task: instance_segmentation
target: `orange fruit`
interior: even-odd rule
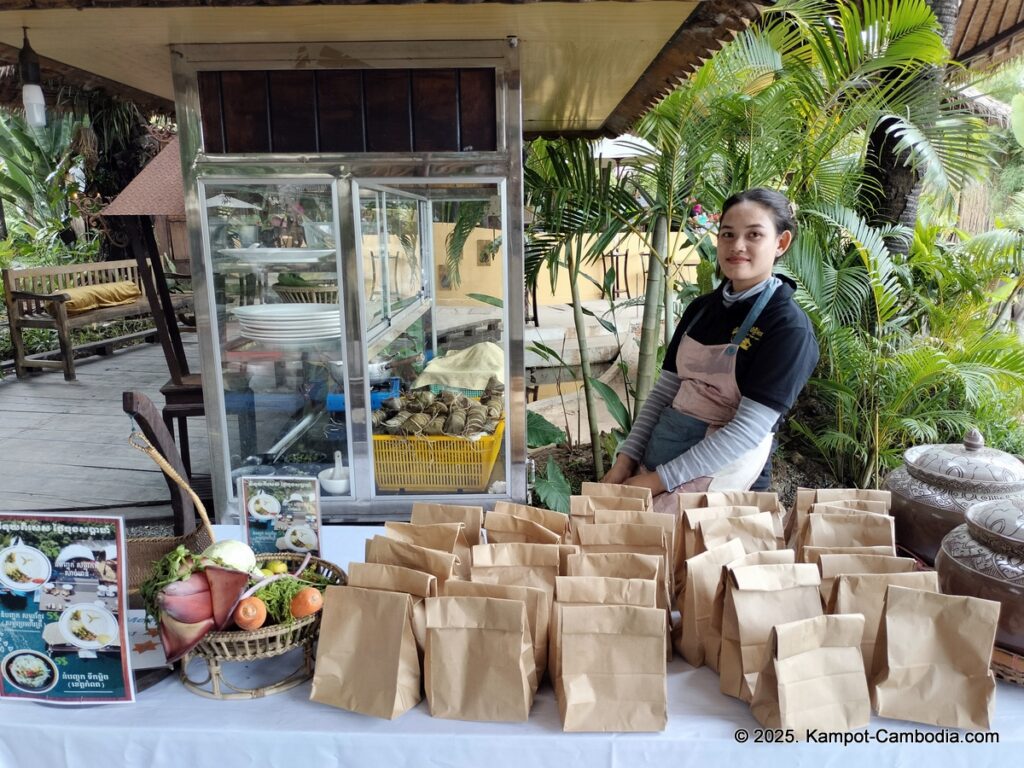
[[[267,617],[267,609],[263,600],[255,596],[251,596],[240,601],[236,607],[232,617],[235,623],[242,631],[250,631],[262,627]]]
[[[320,592],[314,587],[306,587],[299,591],[293,598],[290,605],[290,611],[293,617],[297,619],[312,615],[321,610],[323,603],[323,598]]]

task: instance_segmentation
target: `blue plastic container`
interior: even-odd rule
[[[399,397],[401,393],[401,379],[398,377],[391,377],[389,390],[381,391],[371,390],[371,396],[370,403],[372,409],[377,409],[381,407],[384,401],[393,397]],[[327,395],[326,405],[329,412],[346,412],[347,408],[346,398],[343,393],[333,393]]]

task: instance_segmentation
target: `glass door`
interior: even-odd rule
[[[334,181],[274,180],[199,181],[207,255],[207,278],[212,289],[211,325],[220,370],[204,374],[204,386],[217,385],[222,393],[222,445],[230,474],[229,494],[234,498],[238,476],[269,474],[316,477],[334,466],[336,453],[344,466],[350,466],[351,444],[347,422],[344,299],[339,280],[341,253]],[[343,483],[332,486],[340,496],[351,495]]]
[[[362,224],[360,263],[363,269],[361,301],[368,332],[364,341],[372,425],[370,438],[375,496],[481,494],[497,490],[507,477],[505,382],[509,381],[505,305],[506,287],[503,242],[503,185],[498,182],[380,180],[357,183],[358,219]],[[376,283],[365,278],[368,263],[380,278]]]

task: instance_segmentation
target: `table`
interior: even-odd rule
[[[740,744],[733,737],[738,728],[753,733],[758,726],[746,704],[718,693],[718,677],[706,668],[694,669],[679,658],[668,665],[669,723],[666,731],[654,734],[563,734],[553,693],[546,683],[538,694],[528,723],[512,724],[462,722],[429,718],[426,701],[394,721],[380,720],[309,702],[309,683],[281,694],[249,701],[213,701],[188,693],[174,676],[141,693],[135,705],[60,709],[23,702],[0,701],[0,767],[38,766],[190,768],[252,766],[318,768],[350,768],[354,766],[504,768],[531,766],[695,766],[740,765],[756,760],[766,765],[808,766],[857,765],[876,759],[887,765],[937,764],[975,768],[1016,765],[1024,748],[1024,688],[999,683],[993,732],[999,735],[999,744],[822,744]],[[362,560],[363,541],[381,528],[326,526],[323,532],[326,557],[346,568],[351,560]],[[883,737],[884,733],[965,734],[874,717],[867,732]],[[218,525],[218,537],[235,529]]]

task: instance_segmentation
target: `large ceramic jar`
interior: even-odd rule
[[[910,448],[904,454],[904,464],[886,478],[885,487],[892,492],[891,512],[894,518],[897,543],[931,565],[944,536],[964,521],[964,514],[969,506],[980,501],[1024,497],[1024,463],[1008,453],[984,447],[984,439],[977,430],[972,429],[961,444],[924,445]]]
[[[995,644],[1017,654],[1024,655],[1024,499],[1016,498],[979,503],[971,506],[966,513],[966,523],[955,528],[944,537],[935,563],[942,593],[973,596],[998,601],[1002,604]]]

